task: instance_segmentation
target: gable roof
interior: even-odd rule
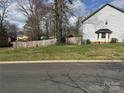
[[[106,4],[104,5],[100,8],[87,17],[86,18],[82,20],[82,24],[83,23],[88,19],[94,15],[105,7],[108,6],[109,6],[123,13],[124,13],[124,11],[119,8],[116,7],[110,4]]]

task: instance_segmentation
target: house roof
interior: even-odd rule
[[[87,17],[86,18],[82,20],[82,24],[83,23],[88,19],[94,15],[105,7],[108,6],[109,6],[123,13],[124,13],[124,11],[119,8],[116,7],[110,4],[106,4],[104,5],[100,8]]]
[[[100,29],[95,32],[96,33],[112,33],[112,31],[106,28],[104,29]]]

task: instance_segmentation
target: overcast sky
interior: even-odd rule
[[[103,5],[107,3],[109,3],[115,6],[124,10],[124,0],[75,0],[75,1],[71,7],[73,10],[75,15],[78,16],[84,16],[88,14],[92,11],[94,11]],[[17,24],[19,28],[22,28],[25,23],[25,17],[22,15],[24,14],[22,14],[17,11],[16,12],[16,7],[17,3],[15,2],[13,2],[13,3],[9,8],[10,11],[8,19],[11,23],[13,23]],[[69,19],[71,20],[70,21],[72,22],[76,19],[73,17]]]

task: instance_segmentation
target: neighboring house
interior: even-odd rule
[[[124,11],[123,11],[120,9],[119,9],[112,5],[108,4],[106,4],[95,12],[93,13],[89,16],[85,18],[82,22],[83,23],[82,26],[83,32],[82,30],[83,38],[84,40],[89,39],[93,42],[98,42],[103,43],[110,42],[112,38],[114,38],[118,39],[118,42],[123,42],[124,40]]]
[[[8,36],[4,34],[1,32],[0,33],[0,47],[8,46],[9,44],[8,40]]]
[[[18,36],[17,37],[17,41],[26,41],[30,38],[28,36],[24,35],[20,35]]]

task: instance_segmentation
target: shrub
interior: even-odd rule
[[[86,42],[87,44],[91,44],[91,43],[90,39],[87,39]]]
[[[87,40],[83,40],[83,44],[87,45],[85,44],[91,44],[91,43],[90,39],[85,39]]]
[[[111,41],[111,43],[117,43],[118,41],[118,39],[116,38],[112,38]]]

